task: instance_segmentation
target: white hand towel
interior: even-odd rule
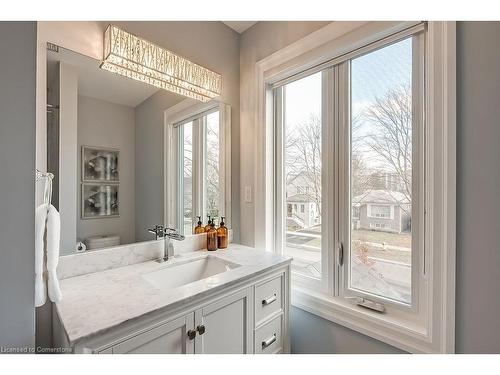
[[[44,268],[45,270],[44,261],[44,236],[46,224],[47,212],[47,204],[42,204],[36,209],[35,216],[35,306],[38,307],[45,304],[47,295],[44,277]]]
[[[57,302],[62,299],[62,295],[60,289],[56,271],[59,259],[60,241],[60,215],[54,206],[50,205],[47,221],[47,266],[46,266],[48,274],[48,296],[52,302]]]

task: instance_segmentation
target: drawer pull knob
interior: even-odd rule
[[[277,338],[276,333],[269,338],[263,341],[262,342],[262,349],[265,349],[271,345],[275,342]]]
[[[188,338],[191,340],[193,340],[194,339],[196,335],[196,331],[194,330],[189,330],[187,333]]]
[[[273,294],[273,295],[267,298],[262,300],[262,306],[266,306],[271,304],[272,303],[277,300],[276,294]]]

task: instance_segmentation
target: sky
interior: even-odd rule
[[[408,38],[352,60],[351,75],[352,115],[354,116],[374,102],[374,98],[383,96],[390,89],[403,84],[410,84],[412,75],[412,39]],[[321,72],[312,75],[286,85],[286,131],[290,132],[310,118],[311,114],[321,119]],[[371,124],[364,123],[360,130],[360,134],[370,131]],[[372,155],[369,159],[373,161],[378,158]]]

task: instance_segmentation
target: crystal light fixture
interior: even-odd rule
[[[221,75],[194,63],[146,40],[131,34],[113,25],[109,25],[104,34],[103,60],[100,67],[111,72],[115,73],[191,98],[206,102],[221,94],[222,80]]]

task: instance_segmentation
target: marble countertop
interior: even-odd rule
[[[291,258],[231,243],[227,249],[210,252],[202,250],[181,254],[168,261],[168,265],[190,259],[211,256],[241,266],[226,272],[172,289],[157,289],[141,275],[166,267],[167,263],[148,261],[107,270],[63,279],[60,283],[63,299],[56,306],[59,317],[71,345],[85,338],[110,329],[130,320],[155,311],[175,308],[202,298],[212,293],[272,269],[289,263]]]

